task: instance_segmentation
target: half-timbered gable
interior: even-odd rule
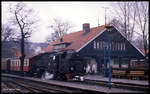
[[[85,47],[80,47],[83,49],[77,50],[81,53],[87,55],[93,55],[97,54],[103,56],[104,52],[104,47],[106,50],[106,54],[108,50],[108,43],[110,39],[110,44],[111,56],[113,57],[117,57],[119,55],[120,57],[135,58],[139,58],[139,59],[143,58],[143,53],[141,52],[128,41],[118,30],[113,27],[112,31],[108,31],[106,28],[103,32],[100,32],[99,36],[96,37],[88,42],[87,45],[82,45]]]

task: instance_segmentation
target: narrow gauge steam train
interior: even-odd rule
[[[43,53],[26,60],[25,59],[24,68],[24,72],[28,75],[36,77],[39,77],[46,78],[48,74],[51,79],[61,79],[66,80],[70,79],[83,80],[83,76],[85,73],[85,68],[86,66],[85,61],[82,56],[77,53],[76,53],[71,50],[66,50],[68,51],[51,52]],[[13,71],[18,72],[20,71],[20,61],[19,59],[15,62],[11,60],[7,60],[7,62],[3,62],[2,65],[2,70],[5,71],[9,72]]]

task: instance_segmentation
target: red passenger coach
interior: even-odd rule
[[[11,61],[11,65],[10,70],[13,71],[20,71],[21,62],[20,59],[12,59]],[[24,72],[28,72],[29,70],[29,59],[24,59]]]
[[[14,58],[16,59],[2,59],[2,69],[1,67],[2,71],[7,72],[5,71],[15,72],[16,73],[22,71],[20,70],[21,64],[21,60],[18,58]],[[28,72],[29,70],[29,59],[25,58],[24,61],[24,72]]]
[[[1,65],[3,65],[1,67],[2,71],[6,71],[7,69],[7,65],[6,60],[2,59]]]

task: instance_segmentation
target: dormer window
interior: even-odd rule
[[[70,45],[72,43],[65,42],[64,43],[56,44],[52,45],[54,46],[54,50],[63,49]]]

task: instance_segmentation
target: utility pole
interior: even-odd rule
[[[107,7],[101,7],[105,9],[105,24],[106,26],[107,17],[106,12],[108,11],[106,10],[110,8]]]
[[[98,26],[100,26],[99,21],[99,16],[98,19]]]

